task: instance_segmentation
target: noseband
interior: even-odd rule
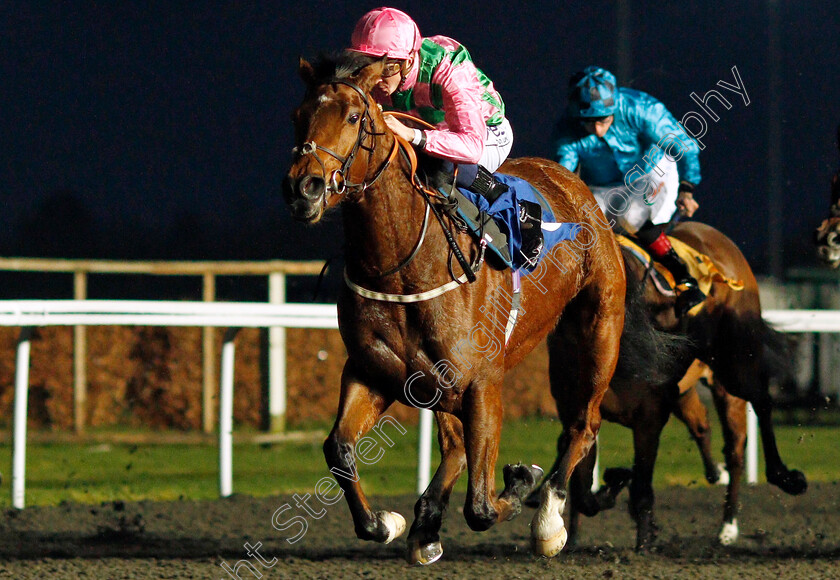
[[[406,303],[428,300],[451,290],[466,282],[475,282],[476,273],[483,263],[486,242],[482,241],[479,254],[474,264],[470,264],[464,256],[444,222],[439,209],[435,208],[432,199],[437,194],[426,189],[417,176],[417,158],[410,144],[395,135],[392,150],[370,181],[353,184],[347,178],[347,172],[354,162],[360,148],[372,154],[375,148],[375,138],[386,133],[376,133],[374,120],[370,113],[370,102],[364,91],[355,84],[343,79],[332,79],[328,84],[340,84],[350,87],[360,96],[365,105],[364,115],[362,116],[356,141],[349,153],[343,156],[328,148],[319,145],[314,141],[305,142],[299,147],[292,148],[293,154],[300,156],[312,155],[321,167],[326,192],[342,195],[349,192],[358,193],[363,192],[377,181],[402,149],[410,168],[409,180],[426,201],[426,209],[419,239],[410,255],[396,266],[378,274],[377,278],[385,277],[401,270],[415,258],[425,238],[430,208],[441,225],[444,236],[454,255],[464,271],[464,275],[456,278],[450,267],[450,273],[454,281],[430,291],[414,295],[401,295],[381,293],[368,290],[351,282],[345,271],[345,279],[349,287],[362,296],[370,299]],[[337,160],[342,166],[338,169],[333,171],[327,180],[327,169],[318,151],[321,151]],[[368,136],[373,137],[369,146],[363,145]],[[371,129],[367,130],[368,121]]]
[[[369,182],[353,183],[348,180],[347,173],[353,164],[360,148],[373,154],[374,148],[373,144],[367,146],[363,144],[368,136],[376,137],[385,133],[377,133],[373,118],[370,114],[370,101],[362,89],[355,84],[342,79],[333,79],[329,84],[341,84],[349,87],[359,94],[365,105],[365,110],[361,119],[356,141],[348,155],[343,156],[328,148],[319,145],[314,141],[305,142],[302,146],[293,148],[293,154],[301,156],[312,155],[321,167],[323,179],[326,185],[326,191],[338,195],[342,195],[349,192],[362,192],[375,183],[394,158],[399,144],[395,140],[394,149],[388,159],[377,171],[373,178]],[[341,168],[334,170],[327,179],[327,170],[324,162],[318,154],[319,150],[332,157],[341,163]],[[370,131],[367,130],[367,122],[370,122]]]

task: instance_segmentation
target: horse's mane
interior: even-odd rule
[[[334,79],[347,79],[353,77],[362,69],[380,59],[354,51],[345,50],[338,52],[320,54],[312,64],[316,80],[319,84],[326,83]]]

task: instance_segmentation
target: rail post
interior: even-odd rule
[[[77,433],[83,432],[85,428],[86,418],[87,378],[86,369],[87,353],[86,326],[78,325],[73,328],[74,336],[73,357],[74,379],[74,428]],[[87,273],[83,270],[76,270],[74,274],[74,299],[84,301],[87,297]]]
[[[431,465],[432,443],[433,411],[423,408],[419,412],[418,474],[417,487],[417,494],[423,494],[428,486],[430,481]]]
[[[282,327],[269,327],[268,332],[269,351],[268,358],[268,393],[269,431],[275,433],[284,432],[286,427],[286,405],[287,399],[286,386],[286,330]],[[284,274],[275,272],[269,275],[269,303],[274,304],[284,304],[286,300],[286,280]]]
[[[751,404],[747,403],[746,407],[747,419],[746,463],[746,467],[747,483],[753,485],[758,483],[758,433],[757,416]]]
[[[15,380],[15,389],[12,464],[12,506],[17,509],[23,509],[25,504],[25,470],[27,419],[30,351],[32,327],[23,327],[20,332],[17,349]]]
[[[234,340],[239,328],[228,328],[224,336],[222,349],[219,416],[219,483],[220,497],[229,497],[232,493],[232,447],[233,425],[233,404],[235,345]]]
[[[204,433],[212,433],[214,426],[214,400],[216,392],[216,380],[214,352],[215,346],[215,329],[211,327],[203,327],[202,332],[202,409],[203,415],[202,424]],[[211,272],[204,272],[203,277],[203,302],[214,302],[216,293],[215,286],[215,275]]]

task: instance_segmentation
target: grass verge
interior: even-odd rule
[[[118,500],[145,500],[210,499],[218,497],[218,452],[214,445],[135,445],[101,443],[97,444],[30,444],[27,449],[26,505],[53,505],[65,501],[88,503]],[[329,475],[319,443],[298,442],[268,445],[239,444],[234,447],[234,492],[256,496],[268,496],[313,490],[319,480]],[[813,481],[840,481],[840,426],[779,425],[776,433],[781,454],[789,467],[800,469]],[[394,447],[389,447],[380,440],[381,458],[373,465],[358,464],[366,492],[373,495],[413,493],[416,487],[417,427],[405,424],[406,434],[398,434],[394,428],[386,428]],[[559,422],[547,419],[529,419],[506,422],[498,460],[497,483],[501,487],[501,466],[507,463],[526,462],[549,468],[553,461]],[[673,419],[664,429],[654,481],[654,485],[705,485],[699,453],[682,424]],[[629,430],[606,422],[601,429],[601,467],[632,465],[632,442]],[[0,452],[3,480],[0,490],[0,505],[10,506],[11,448],[4,445]],[[714,425],[713,448],[717,460],[722,461],[720,429]],[[463,475],[456,489],[465,490],[467,477]],[[763,461],[759,462],[759,481],[764,482]],[[437,465],[438,457],[435,443],[433,466]],[[377,456],[376,449],[367,456]]]

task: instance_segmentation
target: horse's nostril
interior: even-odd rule
[[[308,200],[315,201],[321,199],[325,192],[325,183],[323,179],[319,177],[308,175],[301,179],[298,186],[301,196]]]

